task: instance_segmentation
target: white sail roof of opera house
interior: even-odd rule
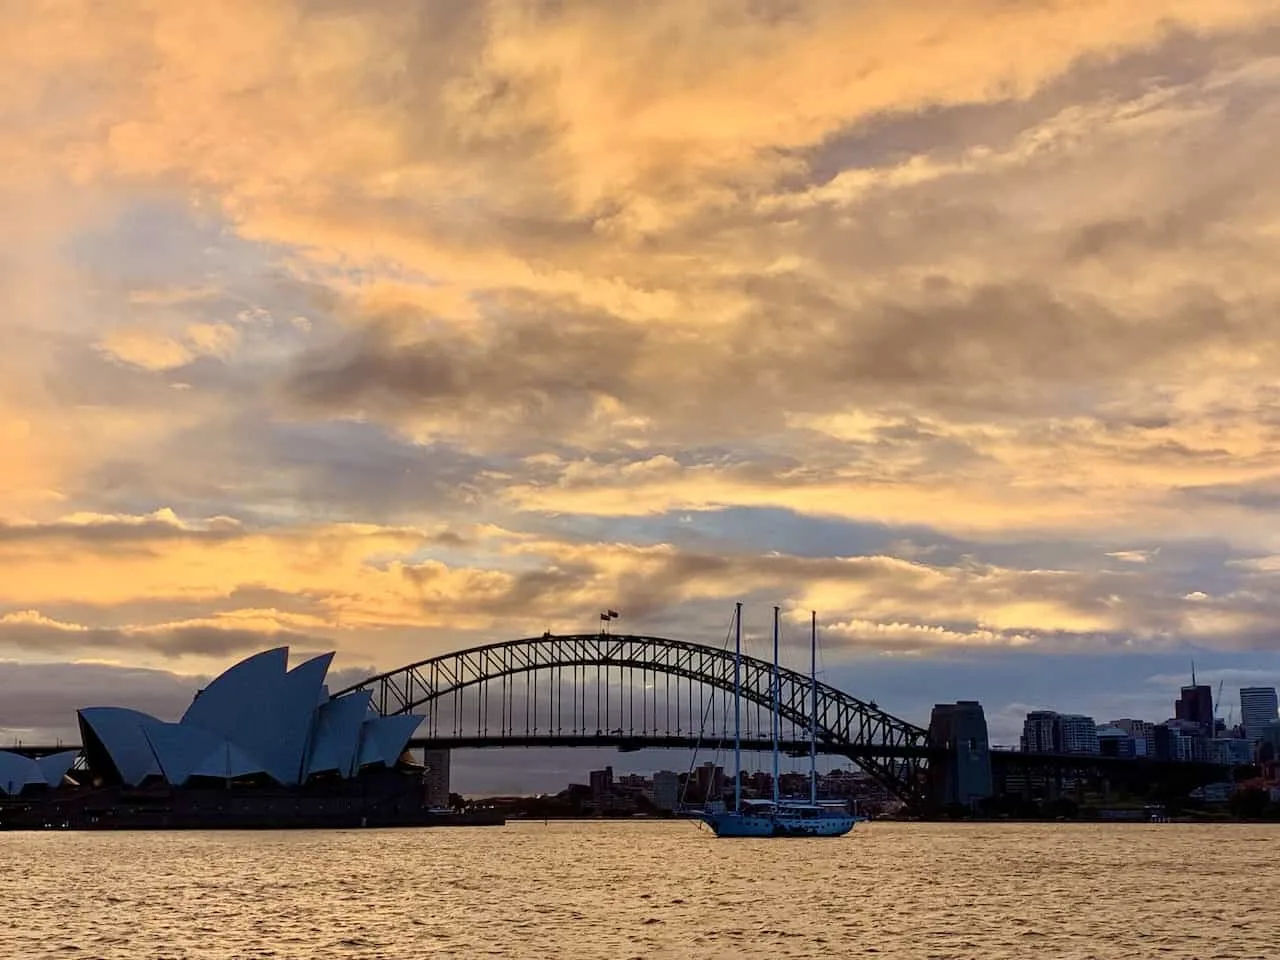
[[[0,751],[0,794],[16,795],[29,786],[59,786],[78,756],[79,750],[68,750],[33,759],[14,752]]]
[[[229,668],[201,690],[178,722],[170,723],[137,711],[119,707],[90,707],[78,712],[83,741],[92,769],[108,766],[120,781],[135,786],[153,775],[180,786],[193,777],[232,778],[264,774],[284,786],[298,785],[315,774],[334,774],[349,779],[367,765],[395,766],[423,717],[415,715],[381,717],[372,710],[369,691],[355,691],[334,700],[323,683],[334,654],[325,653],[288,670],[288,648],[281,647],[257,653]]]

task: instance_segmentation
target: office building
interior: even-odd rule
[[[1254,751],[1252,742],[1243,738],[1237,738],[1219,737],[1206,742],[1208,762],[1226,765],[1239,766],[1252,764]]]
[[[1096,724],[1093,718],[1081,715],[1064,714],[1059,717],[1061,753],[1095,755],[1099,753],[1099,742]]]
[[[725,785],[725,780],[723,768],[709,761],[694,769],[694,781],[688,792],[687,800],[703,803],[717,801],[723,797]]]
[[[675,811],[679,805],[680,793],[679,775],[671,771],[658,771],[653,776],[652,781],[653,801],[655,806],[662,810]]]
[[[1277,690],[1273,687],[1245,687],[1240,689],[1241,720],[1245,738],[1254,741],[1261,739],[1263,729],[1269,724],[1277,722],[1278,712]]]
[[[1175,702],[1175,719],[1197,725],[1205,736],[1214,736],[1214,725],[1213,702],[1211,688],[1207,685],[1196,684],[1193,670],[1191,685],[1182,687],[1179,698]]]
[[[450,763],[451,755],[448,749],[442,750],[423,750],[424,776],[428,806],[437,809],[448,807],[450,790]]]
[[[1258,761],[1265,763],[1280,760],[1280,720],[1267,725],[1262,728],[1257,747]]]
[[[1081,715],[1062,714],[1052,711],[1032,711],[1026,716],[1022,738],[1022,752],[1039,753],[1060,753],[1095,755],[1099,752],[1097,728],[1093,718]]]
[[[1030,753],[1060,753],[1060,745],[1058,725],[1058,713],[1051,711],[1032,711],[1026,715],[1021,742],[1022,751]]]
[[[1156,725],[1148,721],[1129,718],[1110,721],[1107,726],[1125,731],[1133,739],[1133,757],[1155,757],[1155,737],[1154,730]]]
[[[1135,749],[1137,742],[1127,731],[1115,726],[1107,726],[1097,730],[1096,734],[1098,742],[1100,755],[1124,759],[1132,759],[1135,755]]]
[[[589,773],[589,785],[592,803],[598,808],[607,806],[613,795],[613,773],[611,765],[601,770],[594,770]]]

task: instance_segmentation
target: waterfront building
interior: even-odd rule
[[[440,809],[450,806],[450,772],[451,754],[449,750],[425,750],[423,754],[424,776],[427,798],[427,803],[430,808]]]
[[[640,774],[623,774],[616,779],[616,784],[619,789],[641,794],[647,796],[651,796],[652,784],[648,778]]]
[[[1118,727],[1108,726],[1096,730],[1100,756],[1130,759],[1136,755],[1135,749],[1138,741],[1126,731]]]
[[[1021,743],[1022,751],[1030,753],[1059,753],[1061,748],[1058,721],[1059,715],[1053,711],[1033,711],[1028,713],[1025,719]]]
[[[1022,751],[1033,753],[1060,753],[1096,755],[1099,750],[1096,724],[1093,718],[1081,715],[1059,713],[1045,710],[1029,712],[1025,720],[1022,741]]]
[[[710,760],[694,769],[694,782],[691,786],[685,799],[688,802],[705,803],[717,801],[723,797],[725,786],[725,778],[723,768],[715,764]]]
[[[1265,763],[1280,761],[1280,721],[1266,725],[1262,728],[1257,747],[1259,761]]]
[[[1256,741],[1261,739],[1263,729],[1269,724],[1278,722],[1278,705],[1277,690],[1273,687],[1246,687],[1240,690],[1241,721],[1244,728],[1244,737],[1252,741]]]
[[[1187,762],[1207,759],[1206,738],[1201,734],[1198,724],[1176,720],[1171,720],[1154,728],[1155,750],[1154,758],[1158,760]]]
[[[255,654],[230,668],[201,690],[178,722],[165,722],[141,712],[119,707],[90,707],[77,711],[84,753],[90,769],[103,783],[136,786],[154,778],[178,787],[194,780],[267,779],[284,786],[296,786],[316,777],[351,779],[368,766],[395,767],[422,718],[414,715],[381,717],[371,708],[371,693],[363,689],[332,700],[323,682],[334,654],[328,652],[288,670],[288,648],[282,647]]]
[[[36,789],[57,787],[61,784],[77,758],[79,751],[69,750],[34,759],[10,751],[0,751],[0,794],[15,796],[30,788]]]
[[[592,803],[599,809],[609,806],[613,793],[613,773],[611,765],[602,769],[589,772],[589,786]]]
[[[1096,724],[1093,718],[1087,716],[1071,714],[1064,714],[1059,717],[1061,752],[1068,754],[1097,755],[1099,751],[1099,742]]]
[[[1252,741],[1244,738],[1233,738],[1221,737],[1206,741],[1207,755],[1209,762],[1234,766],[1250,765],[1253,761],[1254,750]]]
[[[680,790],[680,778],[678,773],[663,770],[656,772],[652,777],[653,803],[658,809],[670,811],[674,811],[679,806]]]
[[[863,797],[873,791],[876,785],[870,777],[860,771],[838,769],[821,776],[819,782],[819,797],[831,799],[851,799]]]
[[[810,790],[810,778],[808,773],[791,772],[779,774],[779,794],[783,797],[808,797]]]
[[[1156,724],[1147,721],[1129,718],[1110,721],[1107,726],[1125,731],[1133,740],[1133,757],[1155,757],[1155,736],[1154,732]]]
[[[768,797],[772,795],[773,787],[773,779],[770,773],[762,771],[757,771],[747,774],[744,770],[743,775],[744,791],[746,795],[758,797]]]

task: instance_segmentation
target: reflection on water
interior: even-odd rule
[[[814,957],[871,955],[908,960],[1031,958],[1269,958],[1278,956],[1274,930],[1275,892],[1280,889],[1280,828],[1264,826],[868,824],[837,840],[716,840],[687,823],[552,823],[493,828],[337,832],[42,834],[0,834],[0,957],[205,958],[235,957],[414,958],[428,955],[591,958],[739,956]]]

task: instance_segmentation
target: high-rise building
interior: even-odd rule
[[[680,789],[678,773],[670,771],[659,771],[654,774],[652,779],[653,801],[655,806],[662,810],[674,811],[678,807]]]
[[[1059,715],[1053,711],[1031,711],[1026,715],[1021,742],[1022,751],[1030,753],[1060,753],[1061,745],[1059,738],[1058,721]]]
[[[423,760],[425,769],[424,776],[428,806],[435,808],[443,808],[449,806],[450,783],[450,750],[424,750]]]
[[[1240,689],[1241,718],[1245,738],[1254,741],[1261,739],[1263,730],[1268,724],[1277,722],[1278,707],[1277,690],[1273,687],[1245,687]]]
[[[1192,675],[1192,685],[1181,687],[1180,696],[1175,702],[1175,719],[1196,724],[1205,736],[1214,736],[1214,718],[1212,692],[1208,685],[1200,685],[1195,682],[1194,669]]]
[[[613,772],[611,766],[607,766],[602,770],[589,771],[589,783],[592,802],[599,808],[607,805],[612,798],[613,790]]]
[[[1099,742],[1096,724],[1093,718],[1081,715],[1064,714],[1059,717],[1061,753],[1095,755],[1099,753]]]
[[[1044,753],[1096,754],[1099,750],[1096,722],[1091,717],[1069,714],[1059,714],[1053,711],[1032,711],[1026,716],[1022,738],[1022,748],[1023,752]]]
[[[686,800],[695,800],[701,803],[718,801],[723,796],[725,781],[723,768],[715,764],[710,760],[694,769],[694,783],[690,788]]]
[[[1148,721],[1129,718],[1110,721],[1107,726],[1123,730],[1134,740],[1133,757],[1154,757],[1156,752],[1155,747],[1155,724]]]

